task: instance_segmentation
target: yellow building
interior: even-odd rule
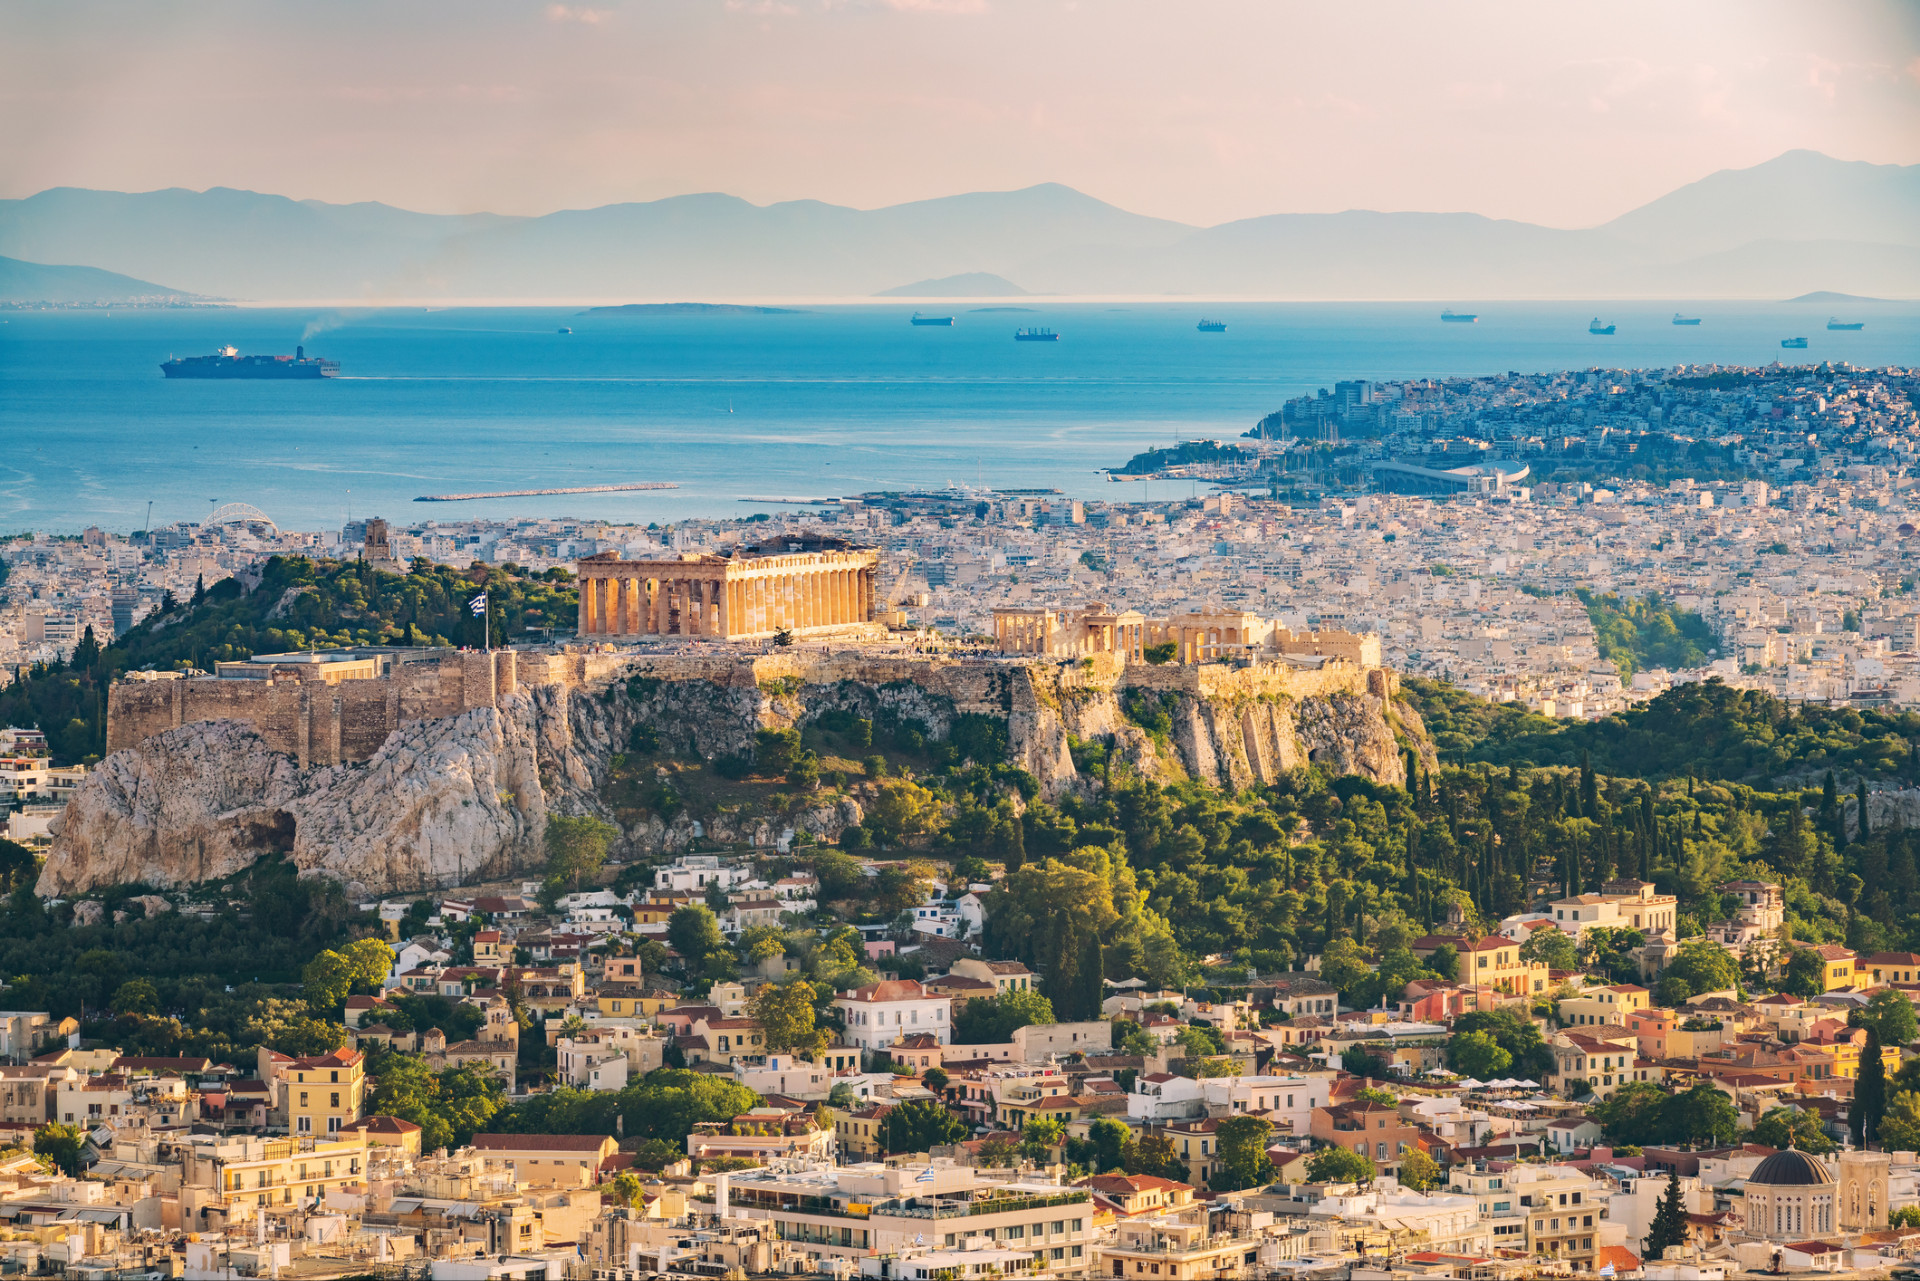
[[[1529,963],[1520,957],[1520,945],[1503,935],[1493,934],[1459,945],[1459,970],[1456,979],[1462,984],[1491,987],[1514,995],[1530,995],[1546,992],[1549,979],[1549,967]]]
[[[1809,949],[1822,959],[1822,992],[1854,987],[1857,981],[1856,968],[1856,954],[1842,945],[1828,944]]]
[[[180,1199],[182,1228],[194,1231],[216,1231],[230,1224],[248,1223],[266,1209],[312,1202],[329,1191],[363,1185],[366,1175],[366,1138],[358,1133],[333,1140],[266,1139],[247,1136],[194,1136],[181,1145]]]
[[[1831,1059],[1831,1066],[1823,1073],[1808,1073],[1811,1078],[1836,1077],[1852,1079],[1857,1077],[1864,1046],[1865,1032],[1858,1029],[1846,1029],[1842,1034],[1830,1038],[1810,1038],[1802,1041],[1798,1047],[1801,1051],[1816,1051]],[[1899,1069],[1901,1061],[1899,1046],[1883,1046],[1881,1050],[1883,1066],[1889,1077]]]
[[[1584,989],[1576,996],[1559,1001],[1559,1014],[1561,1027],[1575,1027],[1609,1024],[1626,1025],[1634,1013],[1649,1008],[1650,992],[1645,988],[1630,983]]]
[[[294,1059],[278,1071],[277,1089],[281,1111],[288,1117],[288,1129],[296,1137],[336,1134],[346,1125],[360,1118],[365,1092],[364,1056],[359,1051],[342,1048],[321,1056]]]

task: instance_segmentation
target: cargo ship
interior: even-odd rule
[[[924,316],[915,311],[909,322],[915,326],[940,326],[951,327],[954,322],[953,316]]]
[[[1825,328],[1830,331],[1857,331],[1864,328],[1864,322],[1844,322],[1835,317],[1830,317]]]
[[[1611,323],[1603,325],[1598,317],[1591,320],[1588,331],[1590,335],[1610,336],[1615,334],[1616,326]]]
[[[171,358],[160,366],[166,378],[233,379],[311,379],[332,378],[338,374],[339,362],[317,358],[305,358],[303,346],[298,346],[294,356],[240,356],[236,347],[225,346],[208,356]]]
[[[1014,337],[1017,342],[1059,342],[1059,335],[1050,329],[1038,328],[1025,328],[1017,331]]]
[[[1672,319],[1671,324],[1677,326],[1699,326],[1701,323],[1701,318],[1697,317],[1687,317],[1680,314],[1676,313]]]
[[[1784,349],[1806,349],[1808,345],[1808,339],[1804,337],[1795,337],[1781,340],[1780,346]]]
[[[1441,313],[1440,318],[1443,323],[1476,323],[1478,318],[1477,313],[1457,313],[1451,310],[1446,310]]]
[[[1224,333],[1227,329],[1226,322],[1222,321],[1202,319],[1197,326],[1197,331],[1205,333]]]

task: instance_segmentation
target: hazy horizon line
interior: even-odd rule
[[[703,199],[724,199],[761,211],[796,205],[811,205],[864,214],[884,212],[976,196],[1011,196],[1053,187],[1134,217],[1159,222],[1199,232],[1272,217],[1331,218],[1354,214],[1375,214],[1391,216],[1469,217],[1559,231],[1591,231],[1658,200],[1720,174],[1752,171],[1796,154],[1814,155],[1836,164],[1895,169],[1920,169],[1920,162],[1844,159],[1813,147],[1788,148],[1754,165],[1717,167],[1706,171],[1658,195],[1591,224],[1567,226],[1485,213],[1475,209],[1393,209],[1356,205],[1330,210],[1276,210],[1204,225],[1142,213],[1067,183],[1049,180],[1012,187],[982,187],[869,206],[842,203],[803,195],[760,203],[724,190],[687,191],[646,200],[611,201],[603,204],[560,206],[535,214],[499,213],[486,208],[449,212],[415,208],[381,199],[340,200],[317,196],[298,196],[253,187],[219,183],[199,188],[177,185],[134,190],[66,184],[43,188],[26,196],[0,197],[0,202],[24,203],[59,191],[139,197],[178,192],[200,195],[229,192],[334,208],[377,207],[418,216],[445,219],[486,218],[524,223],[567,213],[581,213]]]

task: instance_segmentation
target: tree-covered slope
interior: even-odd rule
[[[1445,759],[1461,762],[1573,767],[1586,756],[1602,774],[1652,779],[1688,777],[1751,781],[1809,779],[1831,768],[1842,777],[1913,781],[1920,778],[1914,748],[1920,740],[1920,714],[1876,709],[1793,707],[1762,691],[1734,689],[1717,680],[1682,685],[1623,712],[1592,722],[1551,720],[1513,705],[1495,705],[1438,682],[1410,679],[1405,683]]]
[[[226,579],[185,602],[171,602],[105,648],[82,641],[70,663],[25,671],[0,693],[0,723],[42,728],[56,759],[79,760],[100,755],[104,741],[104,690],[119,673],[137,670],[212,669],[215,662],[245,659],[256,654],[363,645],[481,645],[487,637],[467,603],[483,590],[488,594],[494,644],[536,637],[549,627],[570,631],[577,613],[577,592],[564,569],[531,576],[511,567],[472,566],[462,571],[420,560],[404,575],[378,572],[363,562],[274,557],[262,566],[258,584],[249,592],[238,579]]]

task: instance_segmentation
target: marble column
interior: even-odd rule
[[[587,585],[591,580],[582,578],[579,583],[576,634],[583,636],[587,634],[588,616],[588,599]]]

